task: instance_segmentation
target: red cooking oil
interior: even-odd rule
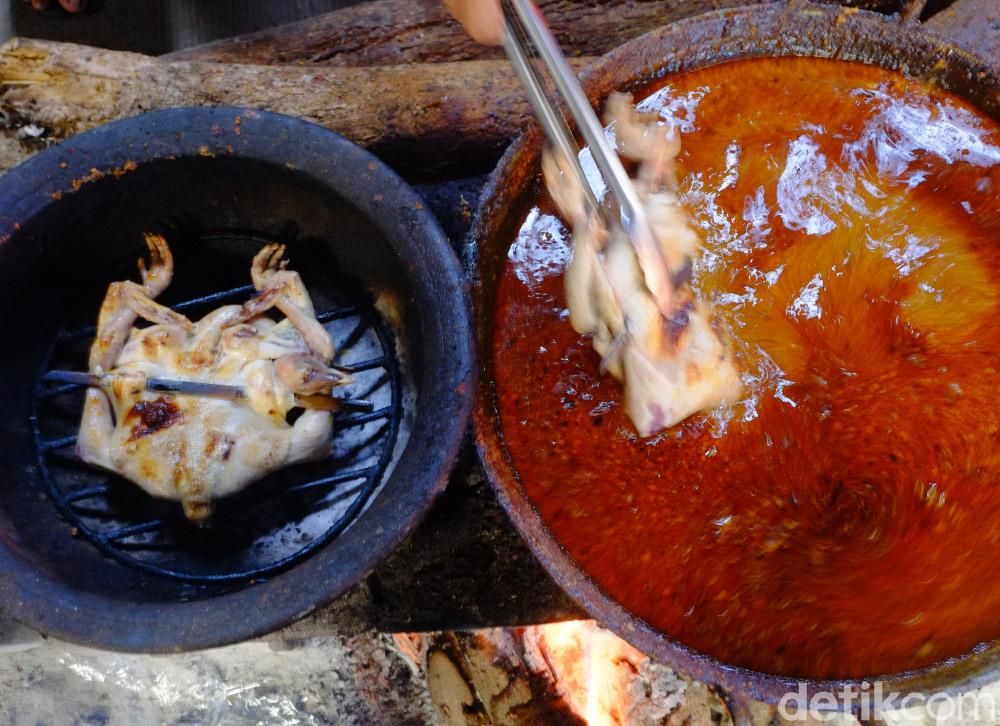
[[[603,589],[644,620],[692,647],[730,663],[766,672],[805,677],[863,677],[922,667],[1000,636],[1000,131],[997,122],[941,89],[871,66],[831,60],[780,58],[732,62],[671,77],[635,96],[641,107],[681,127],[684,202],[705,240],[693,281],[700,296],[713,303],[734,349],[744,383],[741,398],[647,439],[638,438],[624,411],[619,384],[601,373],[589,340],[571,330],[565,308],[562,273],[570,254],[570,233],[540,193],[511,246],[497,298],[493,352],[503,435],[527,493],[559,541]]]

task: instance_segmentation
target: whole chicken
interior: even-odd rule
[[[566,172],[566,161],[547,150],[542,160],[545,183],[557,206],[573,225],[574,243],[572,259],[564,277],[571,325],[579,332],[593,335],[593,347],[602,357],[601,366],[624,384],[625,408],[640,435],[646,437],[724,401],[734,402],[740,390],[739,377],[729,349],[714,324],[711,306],[696,299],[689,283],[692,261],[700,248],[700,240],[680,203],[675,161],[681,142],[675,129],[639,115],[628,96],[613,93],[607,104],[605,122],[614,126],[621,155],[638,164],[638,174],[633,180],[652,233],[652,240],[631,240],[619,226],[610,231],[595,210],[589,209],[575,175]]]
[[[332,444],[333,420],[329,410],[305,410],[292,425],[285,420],[290,410],[300,405],[299,397],[329,394],[332,387],[347,382],[347,377],[330,366],[335,351],[330,336],[316,318],[312,302],[298,274],[286,268],[283,245],[267,245],[254,257],[250,275],[259,294],[243,304],[222,306],[196,322],[154,301],[171,283],[173,268],[172,254],[163,236],[146,234],[151,263],[139,260],[142,284],[125,281],[111,283],[100,311],[96,338],[90,351],[89,371],[108,383],[88,389],[76,452],[85,461],[128,478],[153,496],[180,501],[189,520],[203,523],[213,512],[213,500],[236,492],[275,469],[328,455]],[[143,387],[150,376],[242,386],[248,395],[239,401],[205,396],[150,393]],[[274,307],[285,316],[278,323],[265,314]],[[154,324],[143,328],[133,327],[138,317]]]

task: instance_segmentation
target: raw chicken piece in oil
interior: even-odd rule
[[[287,413],[298,405],[297,397],[324,394],[347,379],[329,366],[334,354],[333,342],[315,316],[312,302],[298,274],[285,268],[284,246],[268,245],[254,259],[250,273],[259,295],[244,304],[223,306],[195,322],[153,300],[169,286],[174,268],[171,253],[162,236],[147,234],[150,265],[139,259],[142,285],[129,281],[111,283],[100,312],[96,339],[90,351],[89,370],[96,375],[112,374],[105,389],[88,388],[77,450],[82,460],[127,477],[153,496],[180,501],[189,520],[204,521],[212,514],[212,500],[237,492],[275,469],[329,454],[333,428],[332,412],[306,409],[292,425],[286,422]],[[248,398],[233,400],[203,396],[158,394],[144,391],[145,380],[151,376],[243,386]],[[277,323],[264,313],[274,307],[286,317]],[[154,324],[144,328],[133,327],[138,317]]]
[[[689,283],[691,263],[701,244],[680,203],[674,163],[681,144],[676,130],[637,113],[628,96],[614,94],[608,100],[605,122],[614,125],[621,155],[639,164],[634,182],[651,228],[654,243],[643,250],[617,228],[613,234],[587,204],[574,176],[564,170],[563,160],[547,150],[542,160],[546,185],[561,212],[571,220],[574,232],[573,257],[564,277],[571,324],[578,332],[593,335],[593,347],[602,357],[602,367],[623,383],[626,409],[640,435],[647,436],[674,425],[694,413],[715,407],[723,401],[733,401],[739,392],[739,378],[728,349],[713,324],[711,307],[695,299]]]

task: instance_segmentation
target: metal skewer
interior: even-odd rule
[[[237,386],[151,377],[145,379],[145,390],[152,392],[168,392],[181,394],[206,396],[237,400],[246,398],[246,392],[242,387]],[[100,376],[85,372],[53,370],[43,374],[42,380],[49,382],[64,383],[96,387],[101,387],[113,380],[111,375]]]
[[[159,392],[212,397],[233,400],[242,400],[248,397],[245,389],[241,386],[151,377],[145,379],[145,390],[152,392]],[[298,398],[296,402],[304,408],[327,410],[352,410],[370,412],[375,408],[371,401],[363,399],[342,399],[331,396],[314,395]],[[47,382],[64,383],[101,388],[113,379],[113,373],[100,376],[85,372],[53,370],[42,375],[42,380]]]
[[[500,0],[505,26],[504,47],[548,140],[565,159],[594,211],[602,217],[609,228],[620,227],[631,241],[636,252],[647,286],[664,314],[670,314],[673,286],[665,260],[648,224],[640,199],[617,154],[608,143],[603,127],[544,20],[540,11],[531,0]],[[560,107],[560,101],[564,102],[585,142],[589,147],[595,163],[607,186],[610,205],[602,203],[587,178],[579,159],[579,148]],[[528,42],[534,47],[541,65],[551,80],[556,98],[552,98],[538,69],[531,61]]]

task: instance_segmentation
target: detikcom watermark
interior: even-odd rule
[[[862,721],[881,720],[889,716],[892,722],[903,724],[910,719],[924,721],[927,715],[937,722],[965,722],[989,724],[1000,724],[1000,693],[977,691],[956,695],[943,692],[931,693],[915,692],[903,693],[886,689],[883,683],[863,681],[860,685],[846,684],[834,690],[822,691],[809,688],[806,683],[800,683],[796,691],[786,693],[778,702],[778,714],[788,721],[821,720],[832,720],[844,714],[852,714]]]

